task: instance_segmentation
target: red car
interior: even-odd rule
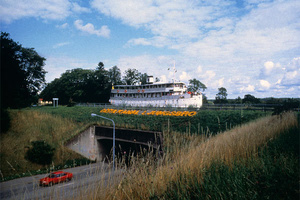
[[[69,181],[73,178],[73,174],[68,172],[58,171],[57,172],[53,172],[48,175],[47,177],[40,179],[40,185],[43,186],[52,186],[52,185],[57,183]]]

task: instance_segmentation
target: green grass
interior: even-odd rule
[[[269,112],[242,110],[228,111],[223,110],[221,111],[210,111],[202,110],[197,113],[197,115],[190,117],[162,116],[152,116],[130,115],[111,114],[101,113],[102,116],[108,117],[114,120],[117,127],[149,130],[156,131],[163,131],[169,129],[169,131],[174,131],[178,132],[195,134],[212,133],[216,133],[224,131],[248,122],[267,115],[272,114]],[[60,106],[55,108],[48,106],[33,108],[32,109],[40,112],[47,113],[70,119],[77,122],[88,124],[95,123],[99,123],[107,125],[111,125],[111,122],[96,117],[92,119],[91,113],[101,114],[99,113],[102,108],[92,107],[81,107],[77,106],[73,107],[68,107]]]

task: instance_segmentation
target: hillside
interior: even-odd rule
[[[1,135],[1,140],[0,144],[1,148],[0,154],[1,166],[1,179],[8,176],[12,176],[17,177],[32,173],[39,173],[33,171],[41,170],[47,166],[35,164],[28,161],[24,158],[26,152],[30,147],[32,141],[42,140],[45,141],[55,148],[55,153],[53,163],[55,165],[67,163],[68,160],[72,160],[82,158],[80,155],[78,155],[64,147],[64,142],[75,134],[81,129],[83,125],[79,123],[75,123],[71,120],[45,113],[42,113],[29,109],[23,110],[11,110],[9,111],[11,118],[11,127],[7,133]]]
[[[188,136],[184,137],[174,137],[174,135],[167,136],[166,147],[166,153],[159,163],[153,161],[152,156],[145,160],[133,159],[131,168],[129,169],[124,178],[116,188],[112,188],[108,191],[95,191],[95,194],[99,194],[97,199],[297,199],[299,195],[299,123],[295,114],[291,113],[287,113],[280,116],[270,116],[254,121],[219,134],[215,136],[203,137]]]

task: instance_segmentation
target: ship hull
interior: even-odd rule
[[[201,95],[189,98],[178,98],[162,99],[156,98],[158,99],[143,99],[143,100],[135,98],[130,98],[114,99],[110,99],[110,103],[113,105],[118,106],[123,106],[123,105],[136,107],[151,107],[149,106],[158,107],[181,107],[185,108],[190,107],[195,107],[200,108],[202,105],[202,95]]]

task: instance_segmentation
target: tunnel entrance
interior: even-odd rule
[[[139,144],[135,143],[120,141],[116,140],[115,147],[115,154],[118,159],[124,160],[127,165],[129,161],[129,157],[133,156],[142,155],[146,153],[149,153],[156,154],[157,150],[148,145]],[[98,142],[100,150],[102,156],[102,160],[106,161],[108,160],[112,160],[113,145],[112,140],[102,139],[104,140],[98,140]],[[159,148],[158,150],[161,151]]]
[[[77,135],[66,143],[66,146],[71,149],[93,161],[101,161],[109,159],[112,154],[113,140],[113,127],[104,127],[93,125],[88,128],[84,131]],[[116,128],[115,131],[115,156],[121,156],[136,155],[144,151],[148,151],[150,146],[153,153],[160,152],[162,151],[162,133],[158,132],[138,130]]]

